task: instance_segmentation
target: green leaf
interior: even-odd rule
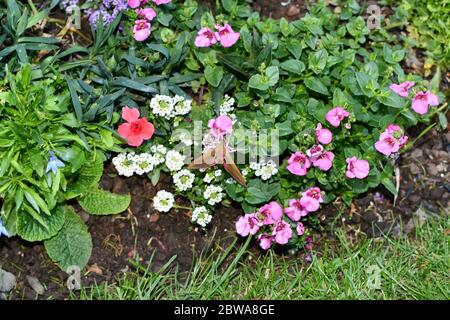
[[[78,199],[80,206],[86,211],[91,214],[96,215],[106,215],[117,214],[125,211],[129,207],[131,200],[130,195],[125,195],[115,194],[104,190],[96,189],[91,189],[84,193],[82,197]]]
[[[52,210],[50,215],[41,214],[37,213],[34,209],[25,204],[22,204],[22,210],[18,211],[17,227],[17,231],[20,237],[27,241],[40,241],[48,239],[54,236],[62,227],[64,223],[64,211],[62,207],[57,207],[53,210]]]
[[[285,61],[284,62],[280,64],[281,69],[288,71],[290,73],[296,74],[297,75],[301,75],[304,70],[305,70],[305,66],[303,62],[302,62],[298,60],[293,59]]]
[[[74,181],[68,185],[68,189],[65,195],[66,199],[71,199],[76,197],[85,192],[85,191],[98,183],[103,173],[103,159],[97,154],[95,161],[91,160],[85,163],[85,165],[81,168],[75,181]]]
[[[217,87],[220,83],[223,77],[224,72],[222,67],[218,66],[207,66],[205,69],[205,77],[209,84],[210,83],[213,87]]]
[[[387,177],[383,177],[385,178],[382,178],[381,183],[385,186],[387,190],[393,194],[395,196],[397,196],[397,191],[395,186],[391,179]]]
[[[387,106],[388,106],[399,109],[404,107],[406,99],[403,99],[392,91],[392,90],[385,89],[381,94],[376,97],[379,102]]]
[[[327,88],[322,82],[319,78],[313,77],[311,77],[304,80],[304,82],[305,86],[309,89],[322,94],[325,95],[329,95],[329,92]]]
[[[269,201],[279,192],[281,187],[279,183],[275,183],[269,184],[270,183],[265,183],[258,179],[254,179],[249,182],[245,199],[249,204],[259,204],[264,203]]]
[[[62,229],[52,238],[44,242],[46,250],[49,256],[62,270],[66,271],[71,266],[77,266],[82,270],[86,265],[91,255],[92,249],[92,241],[91,236],[86,226],[82,220],[74,211],[72,207],[65,207],[65,220]]]

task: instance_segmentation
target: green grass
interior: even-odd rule
[[[341,232],[337,234],[337,244],[325,246],[319,256],[315,256],[311,265],[290,257],[281,257],[271,252],[258,257],[249,253],[244,245],[238,248],[230,247],[226,251],[198,259],[191,271],[186,273],[180,273],[168,267],[171,261],[157,273],[152,273],[140,265],[136,265],[137,271],[120,279],[114,284],[104,284],[81,290],[78,298],[85,299],[446,299],[450,299],[449,266],[449,248],[448,233],[450,221],[449,217],[427,223],[415,232],[411,237],[394,240],[386,237],[377,240],[367,239],[352,247]],[[372,281],[374,273],[366,272],[371,268],[379,273],[379,286]]]

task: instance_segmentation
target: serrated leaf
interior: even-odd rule
[[[79,171],[77,180],[69,184],[68,189],[65,195],[66,199],[71,199],[77,197],[88,189],[95,185],[99,182],[101,177],[103,173],[103,160],[98,155],[95,161],[90,163],[86,163]]]
[[[82,197],[78,199],[78,201],[81,207],[90,214],[95,215],[106,215],[117,214],[125,211],[129,207],[131,200],[131,195],[125,195],[115,194],[105,190],[97,189],[91,189],[84,193]]]
[[[30,207],[22,203],[22,210],[18,212],[17,227],[17,232],[24,240],[31,241],[40,241],[48,239],[54,236],[62,227],[64,223],[64,211],[61,207],[57,207],[53,210],[52,210],[50,215],[40,214],[35,211]],[[39,217],[39,221],[35,218]]]
[[[65,207],[65,219],[64,224],[60,231],[52,238],[44,242],[45,247],[49,256],[62,270],[66,271],[71,266],[78,266],[81,270],[85,267],[91,255],[92,249],[92,241],[91,236],[86,226],[79,216],[74,211],[71,207]]]

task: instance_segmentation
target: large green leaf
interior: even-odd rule
[[[95,215],[105,215],[116,214],[120,213],[124,211],[129,207],[131,199],[130,195],[121,195],[112,193],[104,190],[96,189],[91,189],[86,192],[83,195],[78,201],[82,208],[89,213]]]
[[[258,179],[254,179],[249,182],[245,199],[249,204],[259,204],[267,202],[273,198],[280,190],[280,184],[276,183],[268,184],[270,183],[265,183]]]
[[[50,239],[45,241],[44,244],[48,254],[53,261],[58,264],[61,269],[66,270],[71,266],[78,266],[81,270],[85,267],[91,255],[92,247],[92,241],[91,236],[82,220],[74,211],[72,207],[65,207],[65,221],[63,227],[55,236]]]
[[[26,205],[22,205],[23,210],[18,213],[17,224],[17,232],[22,239],[29,241],[41,241],[53,237],[62,227],[64,223],[64,211],[61,207],[57,207],[53,210],[52,210],[50,215],[42,214],[37,213],[34,209]]]
[[[85,163],[85,165],[80,169],[77,180],[69,184],[67,191],[65,195],[66,199],[71,199],[76,197],[84,193],[85,191],[98,183],[103,173],[103,160],[101,157],[97,156],[95,160],[89,163]]]

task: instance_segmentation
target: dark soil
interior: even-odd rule
[[[82,284],[87,285],[104,281],[112,281],[116,276],[128,271],[131,267],[130,260],[140,259],[145,264],[154,253],[151,269],[156,271],[174,255],[180,270],[189,270],[194,255],[219,247],[225,247],[235,239],[234,224],[237,217],[242,214],[241,209],[220,207],[215,213],[213,220],[205,232],[191,224],[187,210],[173,210],[167,214],[159,214],[153,210],[151,199],[160,188],[168,188],[171,184],[170,178],[165,176],[157,187],[153,187],[149,180],[141,177],[123,178],[116,175],[112,167],[108,165],[100,185],[105,189],[120,193],[131,193],[132,203],[129,210],[120,215],[107,217],[90,216],[75,206],[80,215],[86,222],[93,239],[93,251],[86,272],[82,277]],[[333,237],[333,227],[343,228],[350,240],[368,236],[377,237],[384,233],[389,233],[397,236],[411,232],[415,226],[434,215],[448,214],[450,203],[450,132],[444,133],[433,130],[417,142],[414,148],[402,156],[397,162],[400,172],[400,183],[399,196],[395,201],[387,191],[381,188],[367,193],[362,197],[354,201],[350,209],[338,201],[321,210],[318,214],[321,225],[330,234],[317,232],[314,240],[319,243]],[[16,288],[11,294],[10,298],[15,299],[53,298],[60,299],[66,298],[69,292],[65,285],[68,276],[49,260],[41,243],[31,244],[16,238],[8,239],[0,238],[0,267],[16,275],[18,279]],[[253,8],[274,19],[283,16],[294,20],[306,13],[305,1],[293,0],[283,7],[280,0],[257,0]],[[36,277],[46,288],[45,295],[38,297],[26,280],[26,276]],[[413,132],[411,136],[417,136],[419,132]]]

